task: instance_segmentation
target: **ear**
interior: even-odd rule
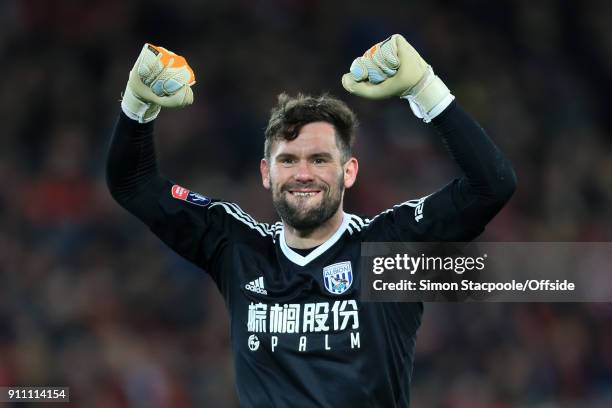
[[[356,158],[352,157],[344,164],[344,185],[346,189],[352,187],[356,180],[357,175],[358,171],[358,162]]]
[[[269,165],[266,159],[264,158],[265,159],[261,159],[260,166],[260,171],[264,188],[269,189],[270,189]]]

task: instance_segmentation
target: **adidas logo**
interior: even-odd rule
[[[265,295],[267,295],[267,291],[264,288],[263,276],[258,278],[250,282],[245,285],[245,289],[249,290],[253,292]]]

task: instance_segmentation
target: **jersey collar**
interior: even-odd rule
[[[305,266],[323,253],[337,242],[347,228],[351,218],[345,213],[343,213],[343,221],[334,234],[327,240],[306,256],[303,256],[291,249],[286,243],[284,231],[284,226],[281,230],[280,235],[280,247],[284,255],[292,262],[300,266]]]

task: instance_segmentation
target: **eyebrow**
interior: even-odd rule
[[[309,156],[312,158],[324,158],[333,159],[333,157],[330,153],[326,152],[322,152],[320,153],[316,153]]]
[[[316,153],[311,154],[307,157],[310,159],[320,158],[329,159],[333,159],[333,155],[327,152],[318,152]],[[297,155],[290,153],[281,153],[276,156],[276,160],[286,159],[289,158],[294,159],[292,158],[297,158]]]

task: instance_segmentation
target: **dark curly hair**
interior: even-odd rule
[[[336,131],[336,143],[341,153],[341,157],[343,164],[351,157],[356,128],[358,124],[356,116],[350,108],[342,101],[327,94],[316,97],[300,94],[293,98],[284,92],[278,96],[278,103],[271,111],[270,118],[265,133],[264,155],[269,161],[273,143],[279,140],[294,140],[298,135],[302,127],[309,123],[320,121],[327,122],[333,125]]]

